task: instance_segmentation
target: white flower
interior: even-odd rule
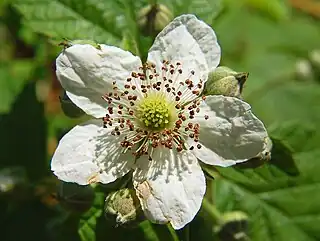
[[[214,31],[207,25],[192,15],[183,15],[173,20],[157,37],[148,54],[148,63],[143,66],[140,59],[128,52],[112,46],[103,45],[98,49],[90,45],[75,45],[62,52],[56,61],[58,78],[70,99],[89,115],[98,118],[75,127],[62,138],[52,159],[51,167],[57,177],[65,182],[73,182],[83,185],[95,182],[109,183],[133,170],[133,183],[145,214],[151,221],[159,223],[170,222],[175,229],[180,229],[194,218],[200,207],[206,188],[205,178],[197,159],[209,165],[229,166],[255,156],[262,151],[267,134],[263,123],[251,113],[249,104],[232,97],[215,96],[201,97],[200,94],[209,71],[213,70],[218,64],[220,59],[220,49]]]

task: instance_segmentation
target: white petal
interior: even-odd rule
[[[194,15],[186,14],[188,15],[182,15],[176,18],[158,34],[152,47],[149,52],[148,61],[155,63],[157,66],[161,66],[162,60],[167,60],[171,62],[179,61],[185,68],[189,69],[189,74],[191,70],[200,71],[199,78],[206,82],[207,72],[212,70],[217,67],[220,61],[220,55],[221,51],[215,34],[211,27],[202,21],[198,20]]]
[[[124,175],[131,169],[134,161],[131,155],[127,154],[121,154],[121,150],[119,137],[116,137],[110,134],[111,129],[107,128],[103,128],[100,120],[92,120],[75,127],[70,131],[61,139],[57,148],[52,158],[51,168],[55,175],[61,180],[68,182],[74,182],[83,185],[95,182],[107,183],[111,182]]]
[[[90,115],[94,117],[99,118],[104,117],[106,114],[106,105],[107,107],[106,101],[101,98],[101,94],[97,94],[97,92],[89,89],[86,89],[84,93],[80,95],[80,91],[75,94],[72,93],[68,91],[66,91],[66,93],[72,102],[86,112],[86,114]]]
[[[203,145],[201,149],[194,148],[195,155],[202,161],[208,164],[222,166],[229,166],[241,162],[243,162],[258,155],[264,148],[266,139],[268,136],[267,132],[263,124],[251,111],[250,105],[240,99],[232,97],[218,96],[208,96],[205,102],[200,107],[201,111],[196,117],[194,121],[200,123],[200,143]],[[208,115],[209,119],[205,120],[204,115]],[[189,145],[193,144],[189,139]]]
[[[206,184],[204,175],[197,161],[196,157],[188,152],[184,152],[184,154],[174,152],[175,151],[159,147],[155,149],[153,156],[153,160],[149,161],[147,158],[143,157],[137,161],[137,167],[133,175],[133,182],[143,210],[148,219],[156,223],[166,223],[170,222],[174,229],[178,229],[182,228],[194,218],[200,208],[205,191]]]
[[[137,57],[128,52],[116,47],[104,45],[101,45],[101,50],[87,44],[83,45],[74,45],[64,50],[59,56],[56,61],[57,70],[56,71],[57,76],[63,88],[66,90],[69,97],[76,105],[83,109],[86,113],[98,118],[105,115],[105,107],[106,103],[102,100],[101,96],[112,90],[112,82],[116,81],[119,84],[123,83],[130,75],[132,71],[137,71],[141,64],[141,60]]]

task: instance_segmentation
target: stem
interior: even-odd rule
[[[184,234],[183,241],[190,241],[190,228],[188,224],[184,229],[183,228]]]
[[[177,235],[175,230],[174,230],[170,224],[167,224],[167,227],[172,237],[172,240],[175,241],[179,241],[178,235]]]
[[[150,0],[148,1],[150,5],[154,5],[157,4],[157,0]]]
[[[220,212],[216,207],[216,206],[210,203],[207,199],[208,198],[204,198],[202,203],[202,207],[205,211],[207,215],[208,213],[209,215],[213,221],[219,224],[223,223],[222,222],[222,216]]]

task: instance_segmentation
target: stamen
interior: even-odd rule
[[[202,146],[199,142],[200,130],[200,126],[198,123],[187,121],[196,118],[200,112],[200,105],[201,101],[205,100],[205,96],[199,97],[203,87],[203,80],[196,80],[194,69],[184,75],[183,65],[179,62],[171,63],[167,60],[163,60],[162,65],[158,67],[151,63],[146,63],[136,72],[132,72],[129,77],[125,80],[123,85],[118,85],[115,81],[111,91],[101,97],[107,102],[107,115],[102,119],[104,128],[111,128],[111,135],[117,136],[122,140],[119,144],[123,149],[123,153],[133,149],[132,154],[138,158],[143,155],[148,155],[148,159],[152,161],[152,153],[155,148],[163,148],[174,149],[178,152],[182,152],[188,149],[193,150],[196,146],[199,150]],[[189,137],[194,141],[195,145],[187,145],[186,141]],[[203,119],[208,120],[210,116],[201,114]]]

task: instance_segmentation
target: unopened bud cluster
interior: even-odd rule
[[[222,95],[241,98],[241,95],[244,84],[246,81],[248,77],[248,73],[244,72],[236,72],[229,68],[224,66],[220,66],[213,71],[209,73],[208,79],[206,83],[202,94],[205,95]]]
[[[248,217],[244,212],[238,211],[231,211],[233,212],[228,212],[222,215],[222,223],[216,228],[216,232],[219,238],[219,240],[238,241],[247,241],[248,239]]]
[[[153,5],[149,5],[141,9],[138,14],[138,19],[137,21],[142,33],[146,35],[155,35],[159,33],[162,29],[170,23],[174,16],[173,15],[171,11],[165,5],[161,4],[155,4]]]
[[[106,197],[105,204],[105,217],[116,226],[134,226],[144,219],[143,213],[140,206],[140,203],[133,189],[125,188],[111,193]]]
[[[315,49],[310,52],[308,58],[304,58],[299,60],[296,62],[295,73],[295,77],[297,80],[304,81],[320,81],[320,51],[319,49]]]

